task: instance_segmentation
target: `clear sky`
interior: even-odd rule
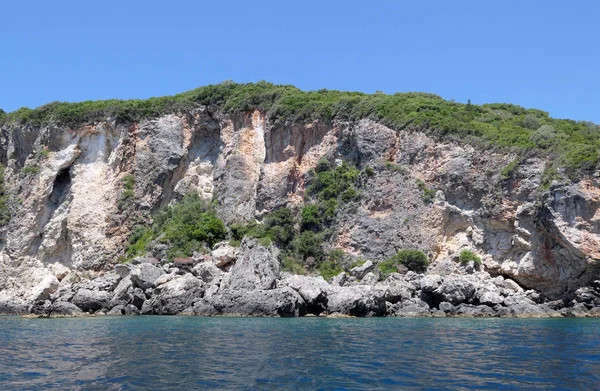
[[[364,0],[325,1],[265,1],[101,0],[3,1],[0,22],[0,108],[11,111],[23,106],[34,107],[53,101],[74,101],[114,98],[142,98],[172,94],[225,80],[244,82],[264,80],[309,89],[323,88],[369,92],[380,90],[387,93],[411,91],[429,92],[462,102],[470,98],[475,103],[508,102],[549,111],[555,117],[600,122],[600,2],[596,0],[564,1],[545,0],[385,1]]]

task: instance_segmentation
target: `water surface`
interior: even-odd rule
[[[600,388],[600,319],[411,319],[389,318],[355,319],[324,319],[310,318],[288,319],[175,317],[143,317],[61,319],[23,319],[15,317],[0,317],[0,390],[192,390],[201,389],[282,390],[305,389],[418,389],[429,390],[452,389],[516,389],[591,390]]]

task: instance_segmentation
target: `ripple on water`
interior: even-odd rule
[[[291,389],[462,389],[596,389],[600,378],[600,319],[318,319],[312,318],[290,319],[160,317],[87,318],[81,319],[25,319],[0,316],[0,390],[70,389],[94,390]]]

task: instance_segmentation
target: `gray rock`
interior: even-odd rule
[[[231,245],[227,242],[220,242],[215,245],[211,253],[212,260],[215,265],[220,268],[225,266],[232,262],[236,261],[238,257],[239,250]]]
[[[83,311],[73,303],[65,302],[56,302],[48,307],[48,315],[51,317],[74,317],[83,315]]]
[[[130,265],[124,264],[117,264],[114,269],[115,273],[121,277],[122,278],[127,277],[125,276],[129,275],[131,269]]]
[[[504,299],[497,293],[488,291],[485,291],[479,298],[479,303],[487,305],[492,306],[503,303]]]
[[[282,280],[282,284],[289,287],[298,292],[306,304],[306,313],[318,315],[326,310],[328,301],[327,290],[329,288],[329,284],[321,277],[310,277],[298,275],[291,275],[284,280]]]
[[[373,262],[369,261],[366,261],[363,265],[355,267],[350,270],[351,275],[359,280],[363,279],[364,276],[368,273],[374,270],[374,266]]]
[[[327,309],[330,314],[336,312],[341,314],[361,317],[368,316],[380,316],[384,315],[386,311],[385,294],[386,290],[384,289],[367,286],[362,286],[340,287],[332,286],[328,292],[328,302]]]
[[[441,300],[449,302],[454,305],[456,305],[464,302],[471,298],[478,288],[471,280],[466,278],[466,276],[446,276],[439,287],[432,292],[434,295],[438,296]]]
[[[411,283],[403,280],[389,280],[385,280],[388,285],[385,294],[385,300],[393,304],[403,301],[407,301],[411,299],[415,294],[416,290],[415,286]]]
[[[134,306],[135,305],[129,304],[127,305],[120,305],[116,306],[110,310],[110,311],[106,314],[110,316],[129,315],[139,315],[140,313],[139,309]]]
[[[104,291],[94,291],[87,289],[79,289],[75,294],[72,299],[72,303],[74,304],[82,310],[86,312],[96,311],[101,309],[107,306],[111,298],[111,293]]]
[[[127,275],[122,279],[114,290],[113,295],[109,303],[108,308],[112,308],[119,305],[123,306],[131,303],[132,297],[133,284],[129,275]]]
[[[187,274],[183,276],[179,276],[155,288],[153,296],[145,301],[142,307],[142,314],[170,315],[174,315],[179,313],[193,304],[193,301],[202,297],[204,290],[204,285],[202,281],[190,274]]]
[[[392,315],[398,317],[417,317],[430,316],[430,312],[428,308],[424,308],[424,307],[413,304],[408,305],[399,307],[394,311]]]
[[[464,303],[455,308],[454,314],[459,316],[472,317],[492,317],[496,315],[494,310],[488,306],[484,305],[472,305]]]
[[[451,303],[447,302],[441,302],[439,305],[439,309],[443,311],[444,313],[448,314],[452,314],[455,312],[455,308]]]
[[[297,317],[306,310],[302,308],[305,304],[297,292],[288,287],[269,290],[260,290],[240,292],[241,291],[229,291],[196,301],[193,305],[182,312],[183,315],[197,315],[212,316],[216,315],[259,316]]]
[[[242,291],[261,290],[266,290],[275,288],[277,279],[279,276],[279,262],[277,258],[277,254],[271,252],[274,248],[269,249],[259,244],[256,239],[251,239],[246,237],[242,242],[241,247],[241,254],[237,261],[228,274],[224,276],[221,285],[222,290]]]
[[[49,299],[51,294],[55,292],[58,288],[60,284],[57,278],[53,275],[46,275],[40,282],[33,290],[30,296],[32,301],[41,301]]]
[[[220,284],[223,273],[215,264],[207,262],[203,262],[198,264],[193,267],[192,274],[193,274],[207,284]]]
[[[149,263],[142,263],[135,266],[131,271],[131,278],[134,284],[138,287],[142,289],[154,288],[155,282],[160,276],[164,274],[164,271],[160,268]]]
[[[347,283],[348,279],[348,275],[344,272],[343,272],[335,276],[331,279],[331,285],[336,286],[343,286]]]
[[[360,280],[360,284],[365,285],[375,285],[378,281],[378,276],[371,272],[369,272]]]
[[[432,292],[436,290],[442,283],[442,278],[438,275],[425,275],[420,279],[419,284],[419,288],[424,292]]]
[[[28,308],[27,303],[20,299],[16,297],[0,296],[0,315],[22,315],[28,313]]]

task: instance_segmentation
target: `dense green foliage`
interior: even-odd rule
[[[463,104],[445,100],[436,95],[424,93],[369,94],[326,90],[304,92],[290,85],[276,85],[265,82],[241,84],[225,82],[220,84],[207,86],[173,96],[136,100],[118,100],[90,101],[75,103],[53,102],[33,110],[25,108],[0,116],[0,121],[24,123],[39,125],[52,121],[70,126],[78,126],[112,117],[121,122],[133,121],[196,108],[201,105],[217,105],[226,113],[241,113],[256,109],[263,110],[272,121],[301,121],[317,119],[328,122],[335,118],[349,120],[370,118],[395,129],[418,129],[437,136],[450,136],[485,147],[514,148],[518,151],[536,150],[554,157],[556,164],[570,169],[589,168],[598,162],[598,149],[600,145],[600,126],[591,123],[551,118],[547,113],[540,110],[524,108],[509,104]]]
[[[383,278],[386,278],[390,274],[397,271],[399,265],[403,265],[410,270],[419,273],[425,272],[429,263],[427,256],[422,251],[413,249],[405,249],[398,251],[398,253],[389,259],[378,264],[378,268]]]
[[[482,261],[480,257],[473,252],[469,250],[463,249],[460,253],[459,257],[460,263],[464,265],[472,261],[477,265],[480,265]]]
[[[7,195],[5,194],[4,177],[4,170],[5,170],[4,166],[0,165],[0,226],[7,224],[11,217],[11,215],[7,205]]]
[[[155,215],[152,227],[139,227],[135,229],[129,241],[130,245],[127,250],[127,257],[132,258],[138,255],[143,255],[151,241],[157,241],[168,245],[167,258],[171,260],[176,257],[190,257],[194,251],[199,251],[206,247],[210,248],[216,243],[227,238],[227,230],[224,224],[216,215],[215,211],[207,207],[196,194],[190,194],[183,198],[179,203],[163,208]]]

